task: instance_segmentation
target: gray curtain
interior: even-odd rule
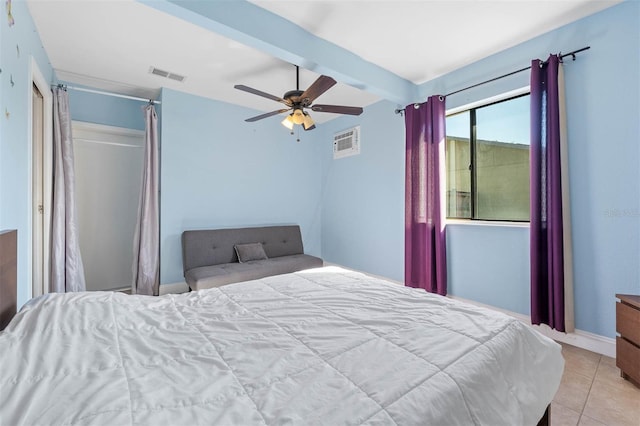
[[[138,220],[134,240],[134,254],[132,294],[153,295],[157,296],[159,292],[159,202],[158,197],[159,183],[157,117],[154,106],[150,104],[144,108],[146,125],[145,132],[145,147],[143,173],[140,201],[138,211]]]
[[[54,100],[53,111],[54,115],[53,154],[53,192],[51,250],[51,292],[59,292],[86,291],[84,270],[79,245],[76,202],[73,142],[72,138],[68,94],[63,88],[57,87],[53,89]]]

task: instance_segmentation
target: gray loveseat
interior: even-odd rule
[[[304,254],[300,228],[296,225],[245,228],[183,231],[182,238],[183,272],[187,283],[192,291],[221,286],[227,284],[293,272],[323,266],[323,259]],[[244,258],[244,262],[239,262],[238,253]],[[250,251],[238,252],[242,248]]]

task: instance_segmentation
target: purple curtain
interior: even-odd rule
[[[531,271],[531,319],[533,324],[546,324],[560,331],[565,331],[565,309],[563,227],[562,185],[560,148],[561,132],[558,81],[559,59],[557,55],[551,55],[547,61],[533,60],[531,68],[531,124],[530,169],[530,249]]]
[[[405,286],[423,288],[429,292],[446,295],[447,289],[444,217],[442,213],[442,203],[440,159],[444,157],[445,131],[445,99],[441,96],[431,96],[426,103],[408,105],[405,109],[406,143],[405,217]]]

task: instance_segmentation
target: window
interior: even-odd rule
[[[449,115],[446,119],[447,138],[446,143],[446,162],[447,218],[514,221],[529,221],[529,94],[519,96]]]

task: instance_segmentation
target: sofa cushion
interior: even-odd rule
[[[262,243],[250,243],[246,244],[238,244],[234,245],[235,250],[240,263],[250,262],[249,261],[263,260],[268,258],[264,250]]]
[[[278,275],[323,266],[323,260],[314,256],[302,254],[284,256],[254,261],[247,263],[230,263],[193,268],[186,272],[185,276],[187,283],[192,290],[199,290],[216,287],[237,282],[252,280],[274,275]]]

